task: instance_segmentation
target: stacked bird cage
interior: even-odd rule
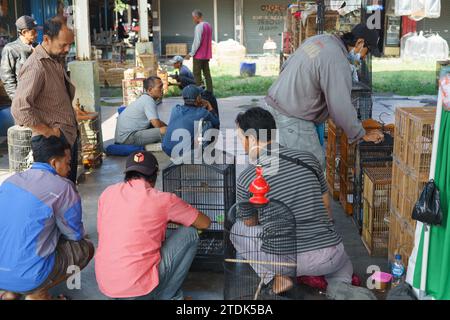
[[[236,170],[234,158],[228,154],[216,150],[217,159],[221,159],[210,165],[201,159],[192,158],[188,161],[182,164],[172,164],[163,171],[163,191],[173,193],[206,215],[211,219],[212,223],[209,229],[200,235],[200,243],[198,247],[197,254],[193,264],[193,268],[199,270],[214,270],[219,271],[223,270],[224,245],[223,240],[224,223],[226,214],[236,202]],[[170,225],[169,228],[174,229],[176,225]]]
[[[389,228],[388,220],[390,213],[391,190],[392,178],[392,171],[390,167],[379,168],[374,167],[364,169],[364,185],[363,208],[363,217],[362,240],[368,251],[371,256],[387,256],[388,252]]]
[[[166,56],[169,57],[178,56],[176,55],[182,56],[186,56],[188,53],[188,44],[184,43],[169,43],[167,44],[166,45]]]
[[[354,183],[354,191],[353,214],[355,221],[361,232],[363,227],[363,221],[364,217],[363,210],[363,198],[365,182],[363,173],[365,168],[376,168],[381,170],[384,168],[388,168],[388,170],[392,171],[393,152],[394,141],[391,133],[388,130],[385,134],[385,140],[380,144],[378,144],[363,142],[357,145],[356,152]]]
[[[436,107],[418,108],[397,108],[396,113],[396,125],[394,149],[393,177],[392,186],[391,209],[391,225],[395,225],[399,228],[392,228],[390,232],[389,258],[392,262],[396,253],[402,253],[403,263],[407,263],[412,250],[414,237],[414,231],[416,227],[416,221],[411,218],[413,209],[423,189],[429,178],[436,112]]]
[[[122,81],[123,99],[123,104],[124,106],[128,106],[135,101],[140,97],[141,97],[145,90],[144,89],[144,80],[146,80],[142,78],[140,79],[132,79],[124,80]]]
[[[7,133],[8,143],[9,169],[10,172],[21,172],[30,168],[33,162],[32,150],[31,149],[32,130],[28,128],[18,126],[14,126],[9,128]]]
[[[283,203],[272,199],[267,205],[255,205],[249,202],[241,202],[232,207],[227,216],[225,227],[225,271],[224,300],[273,300],[286,299],[276,293],[275,283],[278,279],[295,277],[297,268],[296,241],[296,221],[292,211]]]

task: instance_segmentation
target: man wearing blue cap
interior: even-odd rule
[[[188,85],[195,84],[195,80],[193,74],[189,68],[183,64],[184,62],[184,58],[180,56],[176,56],[171,60],[168,62],[178,71],[175,75],[170,75],[170,77],[176,80],[181,90],[188,86]]]
[[[195,129],[199,121],[202,120],[211,124],[211,127],[218,128],[220,125],[219,117],[210,103],[202,98],[202,89],[194,85],[188,85],[183,91],[184,105],[177,105],[172,112],[166,134],[163,139],[162,146],[163,151],[169,156],[173,158],[177,158],[183,155],[183,150],[192,150],[194,143]]]

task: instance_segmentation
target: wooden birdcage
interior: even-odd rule
[[[407,267],[409,262],[409,258],[411,255],[414,247],[415,237],[415,229],[406,222],[399,216],[395,213],[391,212],[389,219],[389,234],[388,253],[388,257],[389,261],[394,261],[396,253],[402,255],[402,260],[403,264]]]
[[[395,138],[394,153],[397,160],[409,168],[409,170],[418,176],[426,176],[430,166],[432,149],[432,144],[434,133],[434,126],[436,114],[436,108],[432,107],[420,108],[397,108],[396,113],[396,126],[397,130]]]
[[[391,191],[392,177],[392,169],[388,167],[379,168],[375,167],[364,169],[364,184],[363,207],[363,217],[362,240],[368,251],[371,256],[387,256],[388,252],[389,226],[387,222],[390,212]]]
[[[339,180],[339,169],[340,153],[341,151],[340,147],[342,130],[337,127],[333,121],[329,118],[327,128],[328,128],[327,137],[327,145],[326,156],[327,168],[326,166],[327,181],[330,192],[334,200],[338,200],[339,198],[340,187]]]

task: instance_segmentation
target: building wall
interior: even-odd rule
[[[234,39],[235,26],[234,25],[234,0],[217,0],[218,4],[218,41],[225,41],[229,39]]]
[[[426,32],[430,31],[434,33],[438,32],[440,36],[447,40],[450,45],[450,0],[442,0],[441,3],[442,7],[441,8],[441,17],[438,19],[424,19],[417,24],[417,30],[420,31],[422,30]]]
[[[161,17],[161,36],[162,54],[165,54],[165,47],[167,43],[188,43],[188,46],[191,47],[193,39],[195,27],[192,20],[192,12],[194,9],[198,9],[202,11],[206,22],[209,22],[215,29],[214,22],[213,0],[163,0],[160,1],[161,9],[160,7]]]
[[[281,38],[284,27],[284,18],[287,12],[287,6],[292,3],[292,1],[280,0],[244,0],[244,11],[243,15],[244,33],[244,44],[247,48],[247,54],[259,54],[263,53],[263,46],[266,40],[270,38],[276,42],[279,50],[281,50]]]
[[[244,31],[243,36],[245,45],[249,54],[262,54],[264,42],[270,38],[276,42],[279,50],[281,47],[281,35],[284,29],[284,19],[287,7],[292,1],[288,0],[243,0],[243,21]],[[206,22],[210,22],[214,29],[214,0],[161,0],[161,53],[165,55],[165,47],[167,43],[188,43],[189,48],[193,40],[194,30],[191,15],[193,9],[197,8],[204,12]],[[235,39],[235,0],[217,0],[218,10],[218,41],[224,41],[230,39]]]

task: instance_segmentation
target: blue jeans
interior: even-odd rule
[[[116,299],[119,300],[183,300],[184,297],[181,288],[191,266],[193,260],[196,254],[199,239],[197,230],[194,228],[179,227],[165,241],[161,249],[161,261],[159,265],[159,285],[151,292],[145,296],[127,299]]]

